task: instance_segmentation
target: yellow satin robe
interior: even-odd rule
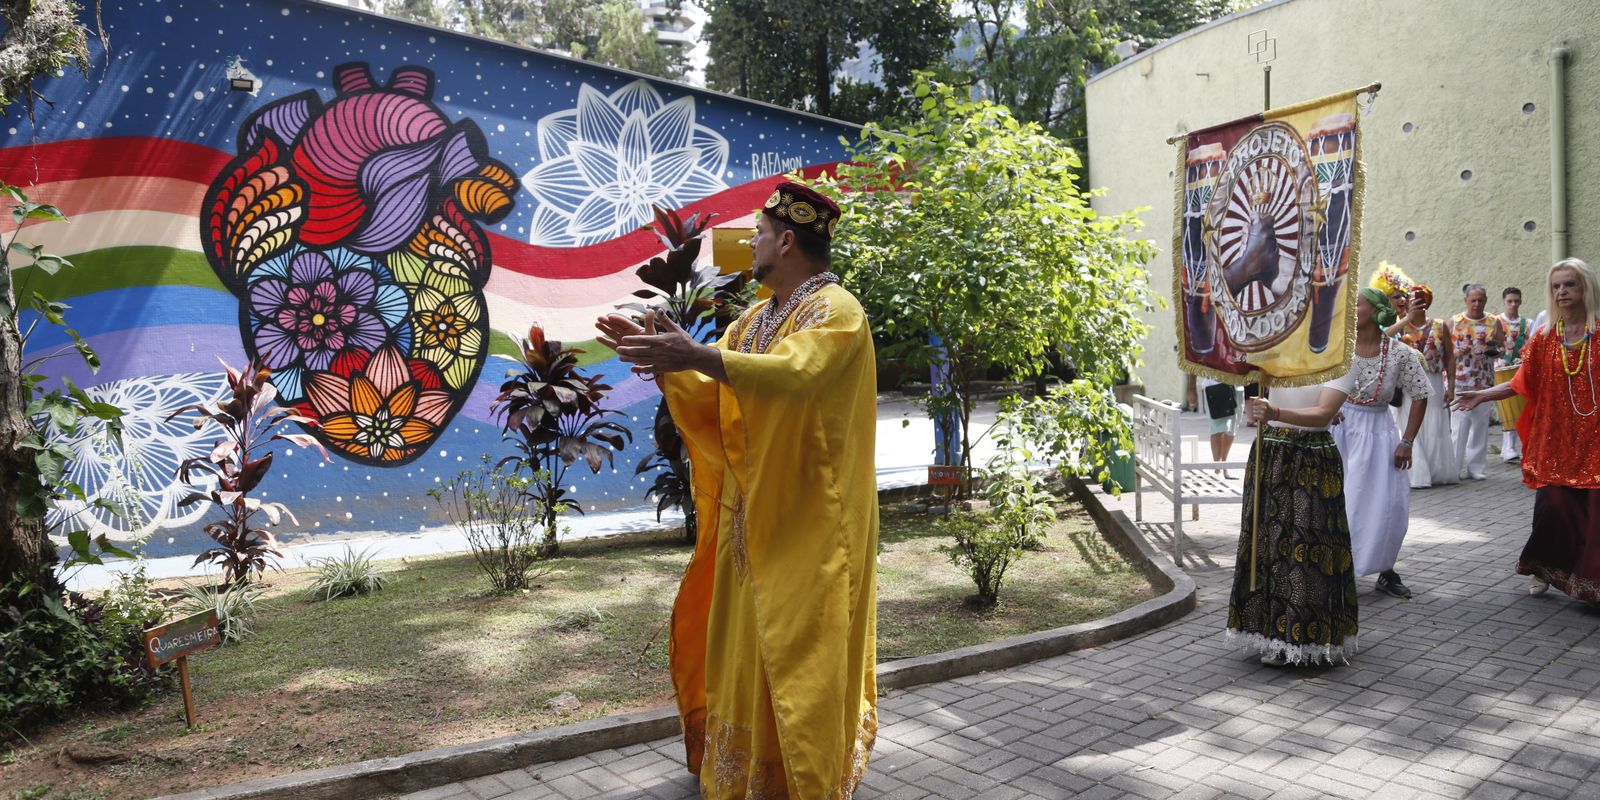
[[[699,775],[704,798],[729,799],[847,800],[862,781],[876,733],[875,632],[878,511],[874,454],[876,411],[875,357],[867,320],[854,296],[837,285],[828,285],[806,298],[777,332],[764,354],[738,351],[761,303],[745,314],[718,343],[730,383],[721,384],[693,371],[660,376],[661,387],[689,450],[701,533],[674,605],[671,627],[671,664],[690,770]]]

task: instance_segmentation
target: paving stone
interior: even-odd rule
[[[1384,799],[1600,796],[1600,618],[1562,596],[1529,597],[1513,566],[1526,534],[1533,500],[1516,473],[1491,459],[1488,481],[1412,492],[1412,525],[1398,567],[1419,593],[1411,603],[1376,595],[1368,578],[1360,581],[1362,649],[1346,668],[1274,669],[1227,645],[1220,636],[1232,575],[1240,508],[1204,506],[1199,522],[1185,522],[1186,567],[1197,583],[1197,610],[1180,621],[1128,640],[1009,669],[892,693],[881,700],[879,746],[857,800],[916,800],[933,797],[1021,800],[1074,797],[1246,798],[1379,797]],[[473,787],[518,800],[624,797],[640,800],[698,797],[697,782],[682,769],[680,743],[665,739],[416,793],[405,800],[470,800]],[[1171,550],[1170,509],[1158,495],[1146,495],[1146,516],[1145,535],[1157,546]],[[1132,497],[1105,500],[1132,516]]]

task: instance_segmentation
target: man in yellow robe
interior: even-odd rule
[[[671,668],[686,742],[688,770],[698,775],[704,798],[848,800],[862,780],[876,732],[875,572],[878,519],[874,450],[876,418],[875,356],[867,320],[858,302],[826,269],[839,207],[807,187],[785,182],[767,200],[752,241],[754,277],[774,294],[745,313],[714,346],[699,344],[664,317],[651,314],[643,327],[615,314],[599,320],[602,338],[640,373],[656,376],[689,450],[700,537],[675,601],[671,629]]]

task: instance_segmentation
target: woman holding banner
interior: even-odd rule
[[[1252,421],[1265,424],[1251,451],[1244,481],[1243,518],[1227,627],[1228,638],[1242,638],[1245,647],[1261,653],[1262,663],[1274,666],[1345,662],[1356,649],[1357,595],[1345,501],[1343,463],[1328,426],[1354,388],[1352,374],[1310,387],[1272,387],[1272,401],[1252,397],[1245,406]]]
[[[1341,410],[1343,420],[1331,431],[1343,462],[1346,492],[1362,501],[1347,512],[1356,576],[1378,574],[1377,587],[1380,592],[1407,599],[1413,596],[1393,568],[1408,528],[1410,486],[1406,473],[1412,468],[1414,443],[1426,415],[1431,389],[1419,355],[1413,349],[1385,333],[1397,316],[1386,293],[1370,287],[1362,289],[1356,306],[1356,339],[1351,372],[1353,387]],[[1399,389],[1411,401],[1403,435],[1399,437],[1388,413],[1389,401]]]
[[[1523,362],[1512,382],[1460,394],[1455,406],[1466,412],[1484,403],[1521,395],[1530,401],[1516,421],[1523,446],[1522,470],[1524,483],[1536,491],[1531,534],[1517,563],[1517,573],[1531,576],[1530,594],[1542,594],[1552,585],[1570,596],[1593,605],[1600,604],[1600,446],[1600,369],[1595,366],[1594,336],[1600,325],[1600,284],[1593,269],[1583,260],[1568,258],[1552,266],[1547,281],[1549,324],[1536,330],[1522,352]]]
[[[1408,480],[1412,489],[1460,483],[1459,467],[1451,434],[1449,399],[1455,389],[1455,358],[1450,334],[1443,320],[1429,317],[1428,312],[1433,301],[1433,294],[1426,285],[1418,284],[1413,288],[1408,317],[1400,337],[1403,342],[1420,353],[1430,389],[1425,402],[1428,409],[1414,441],[1414,457]],[[1408,419],[1412,399],[1408,392],[1400,412],[1400,420]]]

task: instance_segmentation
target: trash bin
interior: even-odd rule
[[[1112,437],[1101,435],[1099,444],[1106,449],[1108,479],[1102,483],[1102,490],[1109,493],[1117,491],[1130,491],[1134,489],[1135,474],[1132,453],[1128,452],[1120,455],[1111,449],[1114,443]],[[1130,424],[1133,416],[1133,408],[1126,404],[1118,404],[1119,409]]]

